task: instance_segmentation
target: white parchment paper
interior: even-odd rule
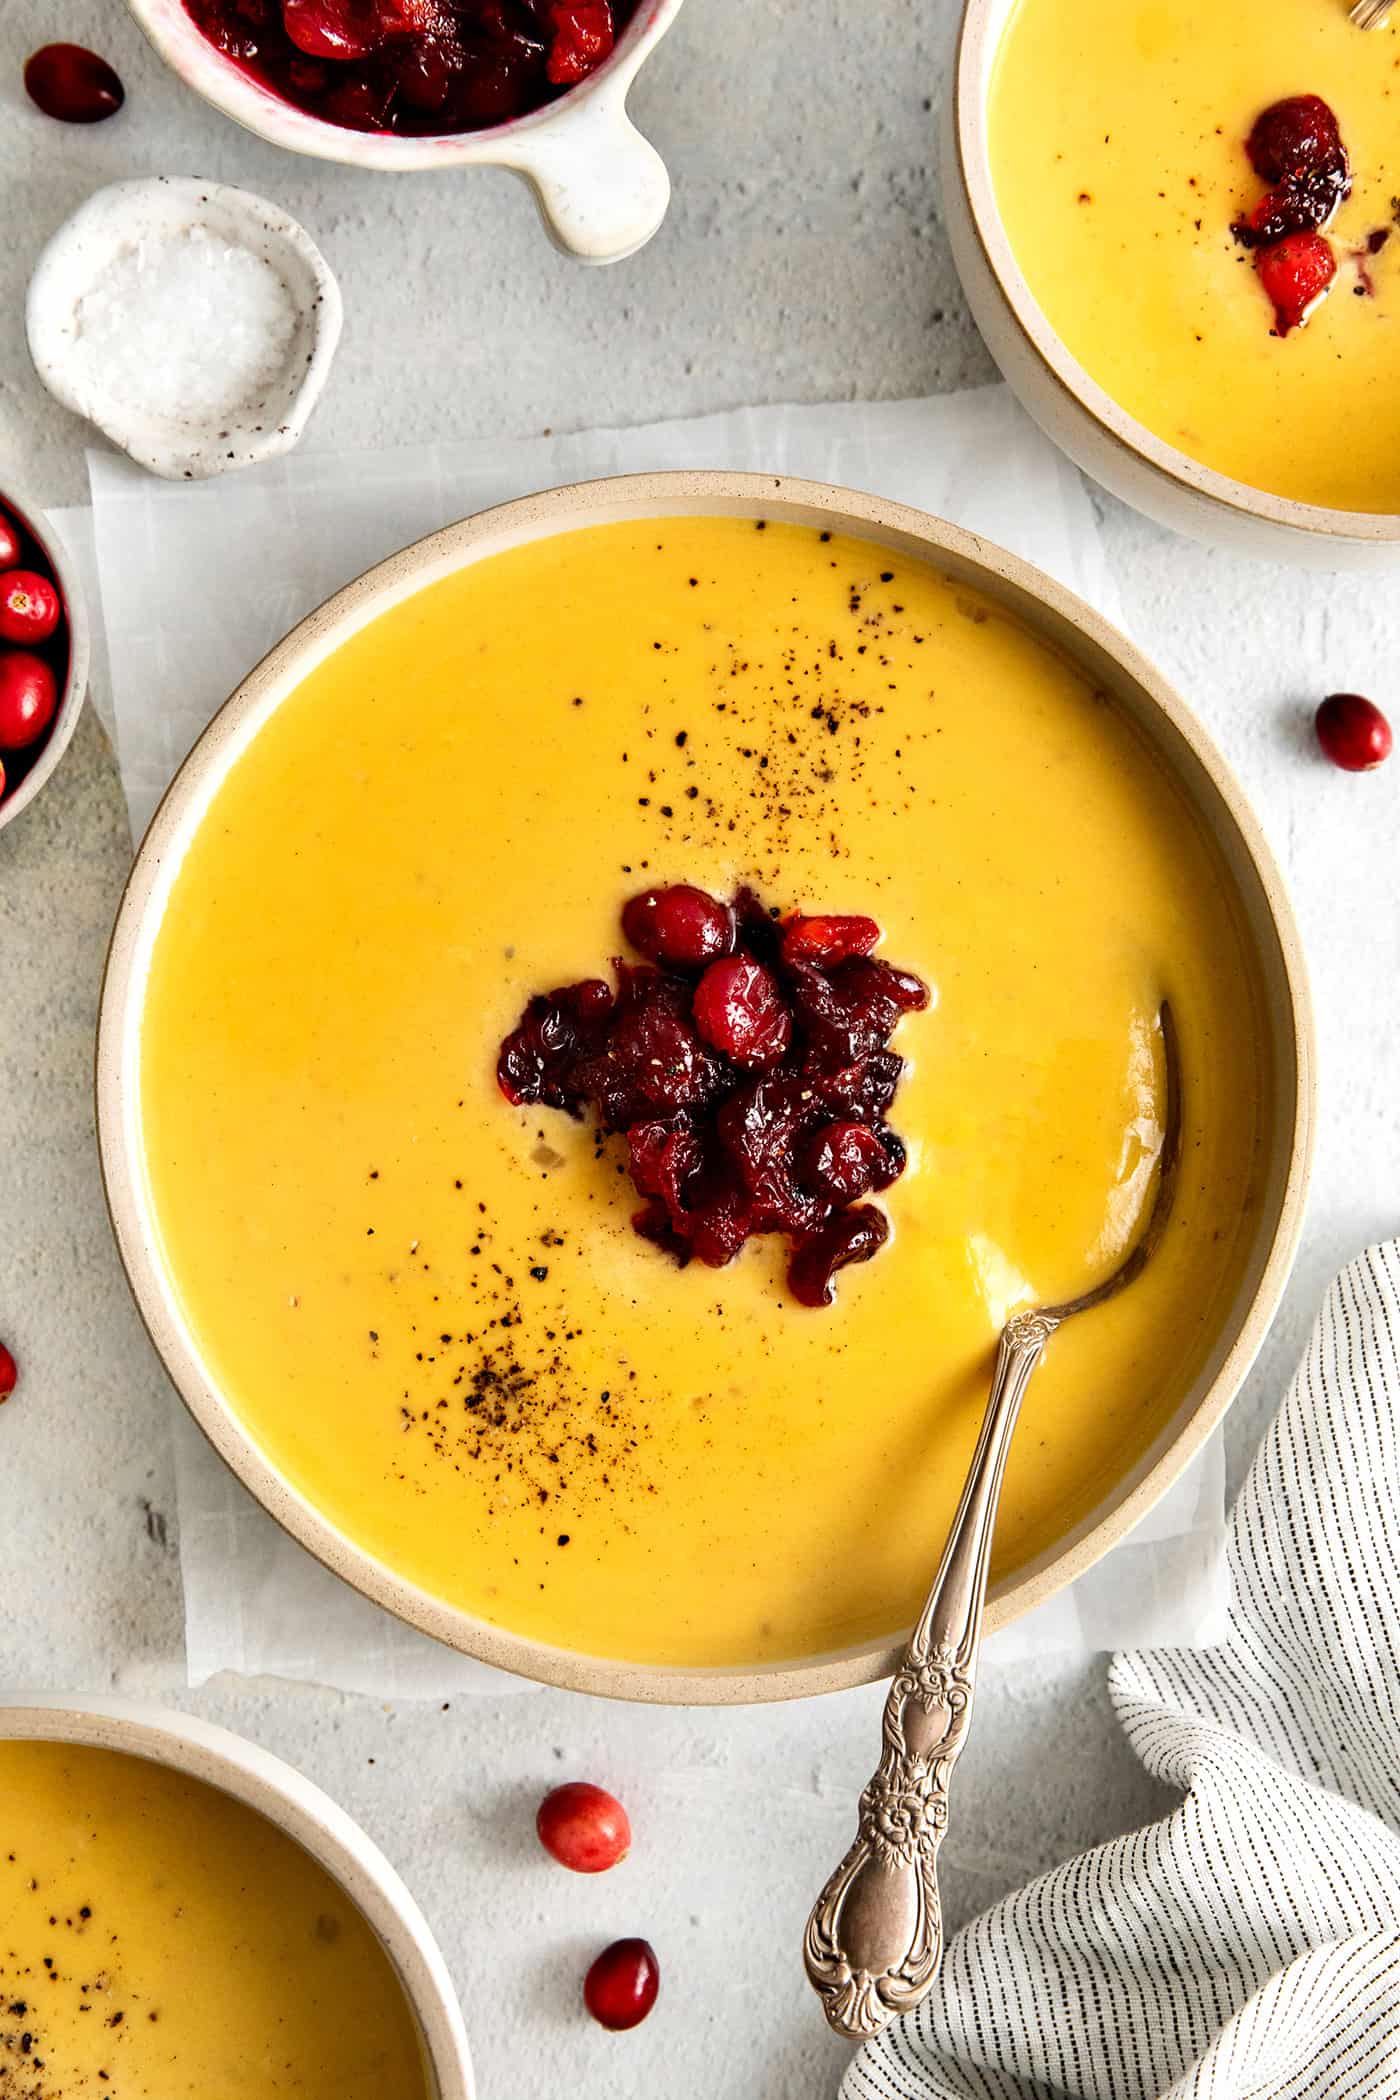
[[[931,510],[1016,551],[1115,618],[1118,610],[1088,495],[1079,477],[998,386],[924,401],[765,408],[632,429],[321,456],[309,452],[203,484],[164,484],[114,455],[90,455],[92,514],[69,512],[61,522],[79,558],[95,566],[105,620],[106,674],[99,649],[94,693],[115,739],[134,835],[138,837],[191,743],[253,663],[322,599],[386,554],[447,523],[502,500],[577,479],[662,468],[731,467],[832,481]],[[260,1511],[177,1406],[173,1412],[189,1682],[196,1686],[221,1670],[311,1681],[386,1698],[508,1691],[518,1683],[410,1631],[329,1575]],[[1064,1594],[995,1638],[994,1657],[1124,1646],[1204,1645],[1221,1637],[1226,1599],[1222,1453],[1218,1438],[1131,1538]]]

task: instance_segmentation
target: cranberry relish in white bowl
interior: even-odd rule
[[[624,104],[637,71],[677,16],[683,0],[127,0],[132,13],[169,66],[209,102],[266,140],[303,154],[388,172],[486,165],[506,166],[529,181],[547,231],[560,249],[587,262],[606,263],[632,255],[656,233],[669,203],[669,177],[659,155],[632,125]]]

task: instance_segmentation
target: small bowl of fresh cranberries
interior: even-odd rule
[[[89,653],[87,621],[68,556],[37,506],[10,484],[0,488],[0,831],[36,798],[56,768],[75,730],[85,695]]]
[[[171,68],[209,102],[255,133],[292,151],[385,172],[477,165],[504,165],[529,181],[547,231],[564,251],[593,264],[619,260],[639,249],[658,229],[669,203],[669,177],[660,156],[632,125],[624,104],[637,71],[676,17],[683,0],[127,0],[133,15]]]

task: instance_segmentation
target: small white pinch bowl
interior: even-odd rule
[[[157,177],[114,183],[95,192],[57,231],[42,251],[30,281],[25,315],[30,353],[40,380],[63,405],[92,423],[140,464],[165,479],[200,479],[279,456],[296,445],[325,384],[341,331],[342,305],[338,285],[319,250],[301,225],[269,200],[234,186],[185,177]],[[267,263],[287,290],[295,323],[279,367],[265,393],[232,409],[195,413],[174,400],[161,412],[143,411],[104,391],[101,367],[83,353],[78,317],[80,303],[109,265],[147,240],[172,238],[196,228]]]
[[[988,100],[1000,41],[1015,0],[965,0],[942,127],[941,172],[945,215],[954,261],[974,319],[1002,373],[1027,411],[1074,463],[1129,505],[1158,522],[1210,544],[1312,569],[1393,569],[1400,565],[1400,515],[1335,510],[1273,495],[1206,467],[1161,439],[1122,408],[1095,382],[1051,327],[1034,297],[1013,249],[997,206],[988,142]]]
[[[545,229],[560,250],[592,265],[622,260],[638,251],[658,230],[670,201],[670,177],[658,152],[634,127],[624,105],[637,72],[675,20],[684,0],[642,0],[606,62],[571,91],[539,110],[487,129],[412,137],[360,132],[327,122],[285,101],[216,49],[201,33],[180,0],[126,0],[132,14],[169,67],[204,99],[256,134],[291,151],[367,169],[395,172],[491,165],[508,168],[529,182]]]
[[[415,1900],[387,1859],[341,1807],[289,1765],[253,1743],[194,1717],[125,1699],[21,1693],[0,1698],[0,1740],[34,1740],[110,1750],[142,1758],[206,1784],[256,1811],[303,1848],[354,1904],[377,1937],[393,1967],[417,2024],[431,2100],[475,2100],[476,2089],[467,2037],[458,2001],[443,1957]]]

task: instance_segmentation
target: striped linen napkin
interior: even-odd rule
[[[841,2089],[845,2100],[1289,2100],[1394,2100],[1400,2093],[1400,1241],[1364,1253],[1332,1286],[1306,1356],[1248,1477],[1231,1521],[1232,1628],[1220,1648],[1123,1653],[1112,1665],[1110,1692],[1131,1744],[1152,1773],[1185,1794],[1166,1821],[1097,1848],[1003,1901],[952,1940],[939,1984],[920,2008],[860,2051]]]

